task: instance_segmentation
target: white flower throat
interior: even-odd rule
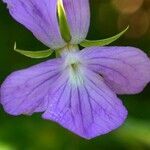
[[[83,64],[82,60],[78,54],[79,48],[75,46],[70,46],[66,48],[65,47],[62,53],[62,57],[64,58],[64,66],[67,71],[69,75],[69,80],[71,84],[75,86],[79,86],[83,84],[84,82],[84,73]]]

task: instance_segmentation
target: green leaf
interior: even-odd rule
[[[58,8],[58,17],[59,25],[61,33],[62,36],[65,41],[68,42],[71,40],[71,36],[69,26],[68,24],[66,15],[62,0],[58,0],[58,6],[57,4]]]
[[[109,38],[104,39],[100,40],[92,40],[94,41],[89,40],[85,40],[81,43],[79,44],[84,47],[99,46],[103,46],[108,45],[113,42],[120,38],[129,28],[129,25],[127,28],[118,34]]]
[[[40,58],[45,58],[49,56],[53,53],[53,51],[49,49],[48,50],[36,51],[29,51],[18,49],[16,47],[16,42],[14,45],[14,50],[19,53],[25,56],[32,58],[37,58],[35,59]]]

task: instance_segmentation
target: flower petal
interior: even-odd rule
[[[1,87],[1,102],[6,112],[13,115],[27,114],[31,114],[34,112],[40,112],[44,111],[47,107],[49,98],[49,93],[52,87],[52,85],[55,81],[60,75],[61,66],[62,62],[59,58],[55,60],[51,60],[23,70],[12,73],[4,82]]]
[[[127,115],[127,111],[126,110],[119,99],[116,96],[106,85],[103,81],[101,77],[93,72],[89,71],[86,71],[86,75],[83,86],[74,86],[70,84],[69,80],[65,79],[64,81],[60,80],[55,82],[56,84],[57,85],[53,87],[52,97],[54,98],[49,105],[48,109],[46,111],[43,115],[43,118],[52,120],[59,123],[59,124],[75,133],[84,138],[89,139],[109,132],[114,129],[115,129],[121,125],[124,121]]]
[[[106,84],[118,94],[132,94],[141,92],[146,85],[150,82],[150,60],[145,53],[138,49],[133,47],[91,47],[93,48],[89,48],[82,51],[81,54],[88,66],[89,67],[104,77],[105,81]]]
[[[66,12],[67,20],[68,18],[68,23],[70,27],[70,31],[72,36],[72,44],[78,44],[86,38],[89,29],[90,19],[90,15],[89,0],[63,0],[64,7]]]
[[[60,33],[59,28],[57,17],[57,0],[26,0],[28,1],[22,0],[2,0],[8,4],[8,8],[12,17],[29,29],[35,36],[38,39],[42,42],[49,47],[54,48],[59,48],[64,46],[64,41],[63,41]]]

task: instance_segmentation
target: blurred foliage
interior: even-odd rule
[[[115,131],[108,134],[89,141],[83,139],[75,135],[64,129],[55,123],[48,121],[42,120],[39,114],[36,114],[32,116],[26,116],[14,117],[6,114],[1,106],[0,111],[0,150],[76,150],[100,150],[98,149],[107,150],[111,149],[128,150],[146,150],[150,149],[150,86],[147,86],[143,92],[137,95],[123,96],[120,97],[123,101],[129,112],[128,118],[124,125]],[[128,45],[140,48],[148,54],[150,54],[150,4],[150,0],[142,0],[140,1],[136,0],[136,3],[133,3],[134,0],[91,0],[91,24],[90,31],[88,35],[88,39],[104,39],[116,34],[129,24],[131,30],[117,41],[110,45]],[[11,18],[4,4],[0,0],[0,84],[4,80],[7,75],[13,71],[24,68],[45,60],[46,59],[31,59],[21,55],[13,51],[14,42],[16,41],[19,48],[31,50],[48,49],[42,44],[36,40],[30,32]],[[125,1],[122,5],[121,1]],[[50,58],[54,57],[53,54]],[[143,24],[143,21],[147,23]]]

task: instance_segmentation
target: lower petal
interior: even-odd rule
[[[105,134],[119,127],[124,121],[127,115],[127,111],[121,102],[111,90],[105,84],[100,76],[91,71],[87,70],[86,72],[86,76],[84,80],[84,84],[78,86],[74,86],[70,84],[69,80],[65,80],[58,83],[56,85],[53,89],[52,95],[53,99],[49,105],[46,111],[43,115],[43,118],[52,120],[59,123],[59,124],[73,132],[78,135],[84,138],[89,139],[100,135]]]

